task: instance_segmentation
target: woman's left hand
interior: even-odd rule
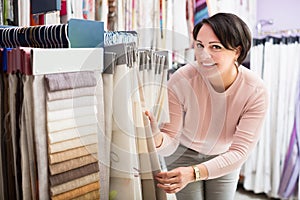
[[[178,192],[184,188],[189,183],[194,181],[194,171],[192,167],[190,166],[188,167],[179,167],[174,169],[170,171],[165,172],[161,172],[156,175],[156,179],[159,183],[158,182],[157,186],[162,189],[167,193],[174,193]]]

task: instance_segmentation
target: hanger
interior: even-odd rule
[[[122,43],[118,44],[110,45],[104,47],[104,52],[112,52],[116,53],[116,65],[119,65],[128,64],[128,59],[127,48],[126,44]]]
[[[106,74],[112,74],[114,73],[114,69],[116,65],[116,53],[112,52],[105,52],[104,55],[104,66],[103,73]]]

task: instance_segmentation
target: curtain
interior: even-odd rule
[[[263,127],[262,132],[262,136],[255,150],[244,165],[244,187],[248,190],[252,190],[256,193],[265,193],[271,197],[278,198],[278,190],[282,179],[280,174],[284,173],[283,165],[289,145],[290,138],[293,131],[294,118],[296,107],[296,93],[300,74],[300,64],[299,60],[300,48],[298,41],[288,42],[285,38],[277,39],[272,37],[268,37],[263,40],[255,40],[254,43],[261,42],[251,49],[250,68],[260,75],[266,84],[269,92],[269,107]]]

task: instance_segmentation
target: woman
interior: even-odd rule
[[[233,199],[236,190],[240,168],[257,143],[260,135],[260,131],[267,108],[267,91],[261,79],[241,64],[246,57],[251,46],[251,34],[246,24],[236,15],[227,13],[219,13],[209,18],[205,19],[194,27],[193,35],[195,42],[195,52],[197,63],[189,64],[176,71],[171,77],[168,83],[170,122],[161,125],[159,130],[156,120],[150,112],[145,112],[149,119],[158,153],[164,156],[169,171],[158,173],[156,177],[159,187],[169,193],[176,193],[177,199],[193,200],[191,199],[228,200]]]

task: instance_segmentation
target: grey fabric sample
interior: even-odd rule
[[[51,187],[54,186],[67,182],[71,181],[71,180],[75,179],[91,174],[99,171],[99,166],[97,162],[86,165],[67,171],[66,172],[51,176],[50,177],[50,181]]]
[[[97,172],[74,180],[67,182],[63,184],[58,185],[50,188],[51,196],[54,196],[68,191],[72,190],[76,188],[83,187],[81,186],[87,185],[94,182],[99,181],[99,172]]]
[[[47,86],[50,92],[64,90],[78,88],[89,87],[96,86],[97,82],[93,72],[88,71],[84,72],[83,71],[81,72],[64,73],[58,74],[51,74],[45,75],[45,80],[47,84]]]

